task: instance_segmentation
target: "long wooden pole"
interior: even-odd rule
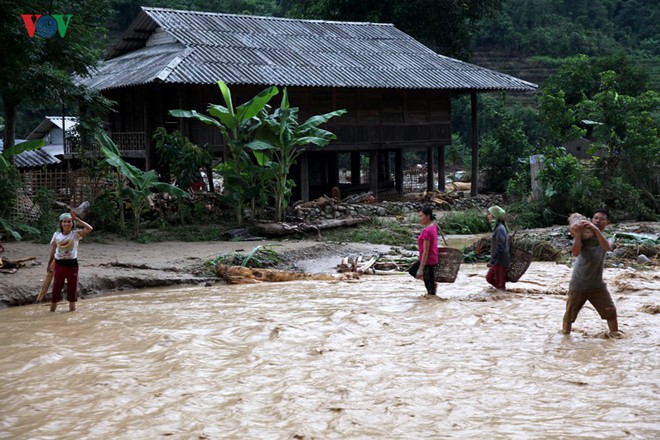
[[[44,281],[40,292],[36,300],[36,304],[42,301],[46,294],[54,276],[54,272],[53,271],[49,271]]]

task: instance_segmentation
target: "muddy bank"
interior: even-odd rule
[[[112,237],[112,241],[82,241],[79,252],[80,260],[79,291],[81,298],[104,294],[113,291],[123,291],[145,288],[181,285],[209,285],[223,282],[212,274],[212,266],[205,266],[205,263],[221,255],[235,254],[246,255],[257,245],[271,249],[280,255],[282,262],[279,267],[313,273],[328,272],[332,273],[341,256],[353,254],[367,254],[387,252],[388,246],[364,244],[335,244],[304,240],[208,242],[166,242],[142,244]],[[49,245],[26,242],[4,243],[5,251],[0,256],[9,259],[36,257],[14,273],[0,273],[0,308],[34,303],[46,274],[46,266],[49,255]]]

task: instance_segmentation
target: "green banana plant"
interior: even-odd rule
[[[143,171],[122,159],[119,150],[112,140],[104,133],[100,133],[95,136],[106,162],[117,170],[120,176],[116,183],[114,192],[119,204],[119,209],[123,214],[123,200],[125,196],[131,201],[133,216],[133,235],[136,240],[139,236],[141,216],[148,205],[148,197],[154,190],[171,194],[177,197],[189,197],[189,193],[174,185],[158,181],[156,170]]]
[[[216,169],[224,176],[225,198],[230,206],[235,207],[236,222],[239,226],[243,226],[243,213],[245,202],[252,197],[256,190],[245,183],[249,181],[249,174],[248,165],[251,161],[250,152],[246,146],[254,139],[255,130],[260,126],[263,113],[269,102],[279,91],[276,87],[268,87],[248,101],[234,108],[229,87],[222,81],[217,82],[226,105],[210,104],[207,110],[210,116],[199,113],[194,110],[170,110],[169,114],[176,117],[196,119],[203,123],[215,126],[220,130],[228,149],[230,157],[224,164],[220,164]],[[261,144],[257,145],[256,149],[262,148]]]
[[[246,146],[253,151],[262,165],[268,165],[273,175],[272,187],[275,200],[275,221],[284,221],[291,192],[294,182],[288,178],[290,169],[296,162],[298,157],[304,152],[307,145],[315,145],[319,147],[325,147],[332,140],[336,139],[336,135],[318,127],[332,118],[340,116],[348,112],[343,109],[311,117],[301,124],[298,121],[298,107],[290,107],[286,87],[283,91],[282,101],[279,108],[263,119],[261,124],[256,133],[257,139]]]

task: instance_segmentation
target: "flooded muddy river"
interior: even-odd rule
[[[424,285],[408,276],[367,276],[355,282],[303,282],[162,289],[120,294],[80,301],[78,312],[49,313],[47,304],[0,310],[0,438],[23,439],[145,439],[162,438],[185,439],[296,439],[575,438],[620,438],[645,439],[660,438],[660,314],[645,313],[644,306],[660,305],[660,274],[606,268],[605,274],[619,311],[623,339],[606,338],[606,326],[589,304],[583,309],[570,336],[559,334],[570,269],[562,265],[535,262],[521,282],[511,285],[508,294],[490,290],[484,280],[485,265],[464,265],[455,284],[441,284],[438,298],[423,297]]]

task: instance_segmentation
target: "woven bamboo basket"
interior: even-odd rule
[[[531,263],[533,258],[532,254],[522,249],[518,248],[512,247],[510,252],[511,258],[510,264],[507,270],[506,282],[517,282],[527,270]]]
[[[453,283],[456,279],[463,257],[462,251],[458,249],[446,247],[440,247],[438,250],[438,258],[439,260],[435,270],[435,281],[445,283]]]

